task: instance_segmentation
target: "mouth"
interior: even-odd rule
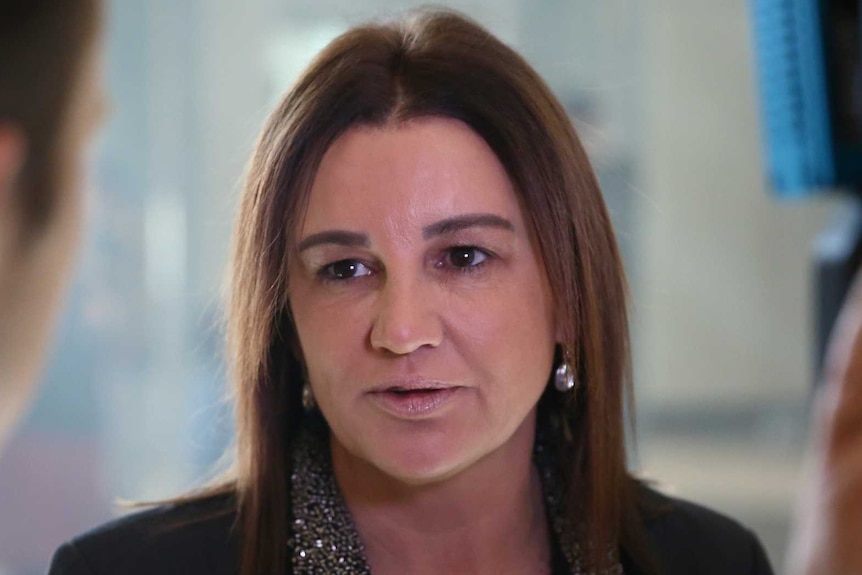
[[[450,389],[457,387],[451,384],[433,380],[425,379],[415,379],[411,380],[404,380],[388,382],[379,385],[371,389],[370,393],[379,393],[410,394],[417,393],[415,394],[430,393]]]
[[[419,419],[428,417],[437,413],[451,403],[462,387],[431,381],[424,380],[418,381],[390,383],[379,386],[371,391],[371,396],[377,405],[390,414],[402,419]]]
[[[416,389],[394,388],[389,388],[385,390],[384,389],[383,393],[392,393],[401,396],[415,395],[419,396],[424,395],[431,395],[435,393],[450,388],[430,388]]]

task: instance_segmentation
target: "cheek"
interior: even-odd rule
[[[329,385],[331,380],[343,380],[351,365],[355,365],[356,355],[364,352],[367,335],[365,326],[367,322],[363,314],[364,306],[357,302],[349,303],[322,298],[314,286],[297,289],[296,294],[291,294],[291,306],[301,349],[309,375],[316,387]]]
[[[531,341],[536,344],[554,339],[551,311],[550,292],[541,270],[532,258],[520,257],[516,264],[505,268],[479,292],[472,297],[468,309],[463,309],[463,314],[468,322],[476,325],[477,331],[483,332],[494,341],[504,345],[521,345]]]
[[[544,389],[556,345],[548,293],[541,281],[531,281],[527,270],[514,275],[519,281],[499,281],[472,297],[463,299],[453,298],[453,304],[447,312],[448,323],[451,329],[450,335],[470,364],[479,365],[496,382],[512,382],[511,391]]]

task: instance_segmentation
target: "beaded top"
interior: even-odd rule
[[[292,522],[292,538],[287,542],[294,575],[372,575],[360,538],[335,480],[332,465],[327,434],[305,427],[295,445],[291,480]],[[565,561],[564,572],[568,575],[623,575],[623,570],[619,563],[599,573],[586,571],[583,565],[581,546],[565,513],[562,484],[549,450],[537,439],[534,459],[539,469],[551,528],[555,538],[552,544]]]
[[[362,544],[335,480],[328,443],[322,433],[316,433],[307,427],[302,430],[296,443],[293,456],[293,472],[291,478],[292,523],[293,537],[288,543],[291,549],[293,571],[294,575],[371,575]]]

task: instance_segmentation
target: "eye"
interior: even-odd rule
[[[456,268],[464,269],[476,267],[484,263],[489,257],[487,253],[480,249],[472,246],[458,246],[448,250],[447,258],[447,263]]]
[[[326,280],[335,280],[333,281],[347,280],[370,275],[371,271],[368,267],[356,260],[341,260],[328,265],[322,268],[318,274]]]

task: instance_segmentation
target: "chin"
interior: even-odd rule
[[[447,480],[467,468],[480,457],[474,457],[467,447],[467,442],[453,437],[410,439],[403,437],[395,441],[389,440],[383,444],[383,449],[369,450],[371,454],[370,462],[388,476],[406,485],[419,486],[432,484]]]
[[[457,475],[469,465],[450,462],[434,462],[434,464],[421,465],[414,462],[387,461],[378,466],[385,475],[405,485],[413,487],[421,487],[440,483]]]

